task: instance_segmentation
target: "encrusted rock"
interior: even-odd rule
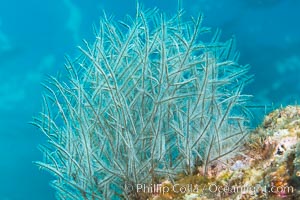
[[[248,141],[240,153],[229,159],[227,163],[219,163],[211,169],[210,176],[205,176],[200,173],[194,177],[193,181],[201,185],[203,190],[182,195],[172,196],[172,199],[184,199],[188,200],[197,199],[214,199],[247,200],[251,199],[255,200],[262,199],[300,199],[300,142],[299,138],[300,134],[300,107],[296,106],[288,106],[285,108],[277,109],[265,117],[263,124],[250,134]],[[182,177],[179,182],[182,184],[188,184],[192,177]],[[200,172],[203,167],[199,166]],[[216,187],[220,190],[215,191]]]

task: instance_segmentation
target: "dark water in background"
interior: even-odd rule
[[[59,71],[63,71],[64,57],[67,54],[73,57],[78,54],[77,45],[83,45],[81,39],[93,40],[92,24],[96,25],[104,10],[109,15],[114,15],[116,19],[121,19],[126,14],[134,14],[136,4],[134,0],[87,1],[79,0],[56,0],[46,1],[34,0],[22,1],[12,0],[8,1],[0,0],[0,200],[27,200],[54,199],[53,191],[49,186],[50,175],[44,171],[39,171],[32,161],[41,159],[41,154],[37,148],[38,144],[42,143],[46,140],[35,128],[28,124],[32,116],[37,114],[41,109],[41,100],[42,88],[40,84],[49,74],[54,75]],[[201,12],[206,15],[205,25],[215,28],[220,27],[223,33],[222,40],[226,40],[235,35],[237,42],[237,48],[241,53],[240,64],[252,64],[251,73],[255,75],[254,81],[246,87],[246,92],[254,95],[253,105],[275,105],[273,106],[300,103],[300,0],[183,0],[183,6],[186,11],[187,16],[191,15],[195,16]],[[147,8],[157,7],[170,14],[175,13],[177,9],[177,0],[145,0],[140,2]]]

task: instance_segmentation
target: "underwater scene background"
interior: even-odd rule
[[[93,26],[98,27],[98,21],[103,15],[103,10],[107,15],[122,20],[126,14],[134,16],[136,8],[136,0],[85,1],[81,0],[64,0],[40,1],[36,0],[22,1],[13,0],[9,1],[0,0],[0,179],[0,200],[42,199],[49,200],[54,199],[54,191],[49,185],[49,181],[53,178],[47,172],[39,170],[32,162],[42,159],[42,153],[37,149],[38,145],[44,142],[45,138],[36,128],[29,124],[33,116],[37,115],[41,110],[43,88],[41,84],[45,81],[48,75],[55,75],[64,72],[65,55],[74,58],[79,54],[77,46],[83,45],[82,38],[92,43],[94,39]],[[244,93],[254,95],[252,101],[255,124],[259,123],[266,110],[271,110],[277,108],[281,105],[296,104],[300,102],[300,6],[300,0],[182,0],[182,7],[185,11],[185,17],[196,16],[203,12],[205,17],[204,25],[214,29],[222,29],[222,41],[226,40],[233,36],[236,38],[236,48],[241,53],[240,64],[251,64],[250,74],[254,75],[253,81],[245,88]],[[146,8],[156,7],[171,15],[177,14],[177,0],[140,0],[139,2]]]

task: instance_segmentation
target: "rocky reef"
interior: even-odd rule
[[[286,106],[288,107],[277,109],[265,117],[263,123],[250,134],[248,140],[236,155],[224,162],[216,162],[211,164],[206,175],[203,174],[202,166],[198,167],[194,174],[189,176],[179,175],[175,182],[172,183],[166,179],[156,186],[151,198],[156,200],[175,199],[197,200],[200,199],[226,199],[230,200],[257,199],[300,199],[300,144],[299,140],[300,134],[300,106]],[[144,190],[141,192],[148,192]]]

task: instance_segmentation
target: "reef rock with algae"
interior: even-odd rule
[[[219,199],[237,200],[266,199],[300,199],[300,107],[296,106],[288,106],[285,108],[278,109],[266,116],[261,126],[251,133],[249,138],[239,153],[230,159],[229,158],[227,163],[217,163],[209,168],[207,175],[203,174],[200,166],[198,172],[191,176],[178,177],[177,181],[171,186],[167,190],[164,184],[160,185],[163,189],[160,194],[153,195],[153,199],[184,199],[188,200]]]

